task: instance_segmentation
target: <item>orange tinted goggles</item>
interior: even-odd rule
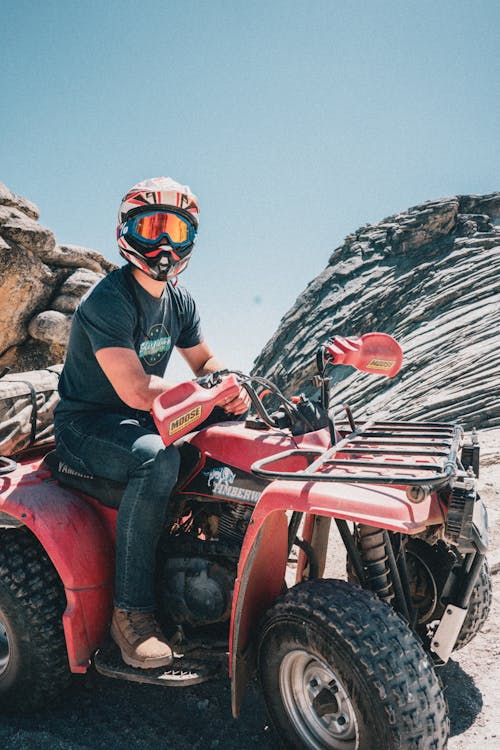
[[[196,230],[189,220],[177,214],[164,211],[153,212],[141,214],[127,221],[122,228],[121,234],[135,237],[141,242],[148,244],[155,244],[165,237],[166,237],[171,245],[176,246],[191,244],[196,236]]]

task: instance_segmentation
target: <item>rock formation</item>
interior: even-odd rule
[[[371,331],[382,331],[395,335],[405,354],[402,371],[393,379],[359,373],[347,367],[334,368],[333,404],[349,402],[357,416],[380,409],[397,418],[440,421],[460,421],[466,428],[500,426],[500,192],[488,195],[459,196],[424,203],[373,225],[364,226],[346,238],[344,244],[333,252],[324,271],[307,286],[255,362],[254,373],[267,376],[282,386],[289,393],[312,392],[313,358],[317,346],[333,335],[359,335]]]
[[[21,197],[15,195],[4,185],[0,183],[0,370],[7,366],[15,372],[44,368],[63,361],[67,342],[72,315],[82,294],[115,266],[96,251],[72,245],[58,245],[52,232],[38,223],[39,211],[35,205]]]
[[[461,421],[466,427],[500,426],[500,193],[481,196],[460,196],[424,203],[373,225],[366,225],[347,237],[343,245],[334,251],[324,271],[306,287],[254,364],[254,373],[270,377],[289,393],[312,392],[313,358],[317,346],[333,334],[356,335],[378,329],[395,335],[406,354],[401,372],[393,379],[355,373],[349,368],[334,368],[333,402],[339,404],[349,401],[357,415],[381,409],[398,418]],[[56,244],[53,233],[38,223],[39,211],[30,201],[15,195],[0,183],[0,370],[8,365],[14,372],[45,368],[63,361],[72,315],[82,294],[114,266],[96,251],[76,246]]]

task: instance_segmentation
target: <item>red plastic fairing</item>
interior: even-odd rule
[[[442,524],[444,519],[438,499],[434,493],[418,505],[409,501],[404,489],[394,487],[341,483],[332,484],[315,482],[274,481],[264,491],[257,506],[261,514],[268,513],[279,507],[300,512],[332,516],[336,518],[372,525],[407,534],[415,534],[434,524]]]
[[[315,482],[274,481],[264,491],[255,509],[245,537],[240,557],[233,601],[230,636],[230,671],[232,679],[233,714],[237,716],[248,673],[245,655],[251,630],[255,627],[263,610],[270,605],[281,589],[287,557],[287,536],[278,519],[284,519],[283,509],[354,521],[408,534],[416,534],[431,525],[444,522],[438,499],[433,494],[420,504],[413,504],[408,500],[404,489],[339,483],[333,484]]]
[[[240,388],[234,376],[227,376],[221,383],[211,388],[205,388],[194,381],[184,382],[158,396],[153,402],[152,413],[159,433],[165,445],[167,446],[194,429],[210,415],[215,406],[222,402],[223,398],[233,398],[239,393]]]
[[[67,605],[63,618],[70,667],[72,672],[86,672],[91,655],[106,638],[112,607],[112,590],[114,574],[114,547],[110,532],[98,510],[73,493],[60,486],[46,470],[40,468],[41,459],[19,464],[15,472],[0,477],[0,511],[20,521],[35,535],[53,563],[65,588]]]
[[[251,643],[252,632],[261,617],[281,592],[285,575],[287,559],[287,544],[288,532],[286,515],[282,510],[278,510],[263,517],[256,508],[255,521],[251,521],[246,534],[241,552],[234,592],[230,632],[230,654],[229,669],[231,677],[233,715],[237,718],[244,691],[251,674],[252,658],[249,658],[248,649]]]
[[[325,429],[303,436],[293,437],[286,433],[275,430],[268,430],[261,432],[252,429],[246,428],[244,424],[227,422],[211,426],[189,437],[189,442],[196,447],[206,456],[248,472],[255,461],[293,448],[305,448],[309,447],[327,449],[330,444],[329,431]],[[284,462],[288,470],[298,470],[307,466],[307,461],[301,458],[293,457],[289,466]]]

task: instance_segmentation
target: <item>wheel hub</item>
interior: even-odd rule
[[[303,650],[295,650],[286,654],[280,666],[280,692],[288,714],[299,736],[311,750],[359,750],[359,735],[357,722],[353,706],[342,683],[331,667],[313,655]]]

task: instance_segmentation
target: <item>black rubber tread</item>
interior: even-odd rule
[[[432,663],[419,641],[401,618],[374,594],[344,581],[322,579],[299,584],[283,595],[267,613],[262,626],[258,651],[258,664],[260,680],[272,722],[285,746],[299,750],[306,750],[306,746],[296,733],[281,700],[278,678],[279,664],[287,649],[292,650],[300,645],[327,662],[341,679],[355,707],[359,728],[359,750],[442,750],[446,748],[449,729],[446,701]]]
[[[492,582],[488,562],[485,560],[483,564],[476,584],[472,592],[467,614],[456,644],[455,650],[459,650],[469,643],[476,635],[480,630],[486,621],[490,612],[492,600]]]
[[[467,614],[455,645],[454,650],[459,650],[469,643],[479,631],[487,619],[491,608],[492,596],[492,583],[488,563],[484,560],[477,582],[473,589]],[[462,558],[458,552],[441,541],[434,545],[428,545],[424,540],[409,538],[407,544],[407,556],[413,555],[422,559],[432,571],[439,594],[442,590],[450,571],[454,565],[461,562]],[[428,621],[437,620],[441,618],[445,608],[444,604],[438,602],[434,611]],[[418,623],[417,631],[426,643],[430,640],[427,631],[427,622]]]
[[[62,623],[62,615],[66,607],[66,599],[61,581],[54,567],[38,541],[25,529],[8,530],[0,532],[0,618],[7,627],[10,644],[11,658],[6,671],[0,675],[0,711],[21,713],[34,711],[57,699],[69,685],[72,677],[69,666]]]

